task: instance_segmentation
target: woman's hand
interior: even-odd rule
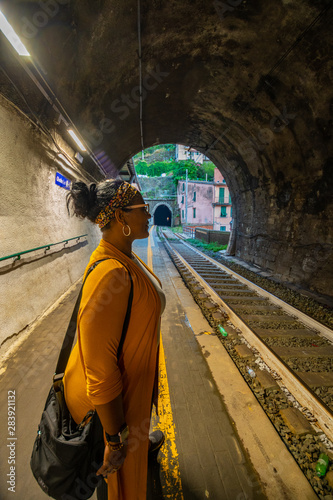
[[[120,450],[114,450],[107,444],[104,451],[104,458],[102,467],[97,471],[96,475],[101,475],[106,478],[108,474],[113,473],[119,470],[123,464],[127,454],[127,440],[126,440]]]

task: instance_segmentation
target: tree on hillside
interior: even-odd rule
[[[144,161],[148,164],[154,163],[158,161],[171,161],[175,159],[175,154],[176,144],[165,144],[161,145],[153,146],[144,150]],[[133,158],[135,166],[142,160],[142,154],[141,152],[136,155]]]

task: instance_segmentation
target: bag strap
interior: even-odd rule
[[[99,263],[105,260],[110,260],[108,259],[103,259],[94,263],[88,270],[84,281],[82,285],[73,311],[62,345],[53,379],[54,383],[61,381],[70,355],[76,332],[77,322],[77,318],[81,300],[83,288],[87,278]],[[131,286],[126,314],[124,320],[122,333],[117,353],[117,358],[119,359],[127,331],[130,316],[133,297],[133,281],[130,273],[127,267],[122,262],[117,259],[111,259],[116,260],[122,264],[127,270],[130,280]]]

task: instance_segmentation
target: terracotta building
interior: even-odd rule
[[[215,168],[214,175],[214,182],[188,180],[187,193],[187,214],[186,211],[186,181],[182,180],[178,182],[177,193],[177,201],[180,212],[180,219],[182,225],[198,226],[216,230],[227,231],[231,231],[232,219],[232,208],[230,194],[224,178],[217,168]]]
[[[187,215],[186,212],[186,180],[178,181],[177,194],[177,200],[180,212],[181,225],[187,225],[205,227],[209,229],[213,229],[213,206],[212,202],[214,197],[214,183],[206,181],[198,181],[188,180],[187,195]]]
[[[230,231],[232,226],[232,206],[230,192],[225,180],[220,171],[215,167],[214,174],[214,189],[213,212],[213,225],[214,230]]]

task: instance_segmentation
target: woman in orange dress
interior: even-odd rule
[[[77,342],[72,351],[66,368],[64,380],[65,397],[68,408],[76,423],[80,422],[89,410],[96,409],[104,430],[105,438],[104,462],[97,473],[107,479],[108,498],[114,500],[146,500],[148,450],[157,450],[162,444],[165,436],[159,431],[149,435],[149,425],[153,399],[157,400],[158,349],[160,316],[166,302],[158,279],[132,251],[132,241],[148,237],[149,207],[135,188],[120,179],[89,186],[81,182],[73,183],[66,205],[72,208],[75,215],[85,217],[98,224],[102,230],[101,242],[91,256],[86,272],[92,264],[103,259],[88,277],[85,283],[78,315]],[[133,285],[133,301],[126,336],[118,359],[117,353],[127,309],[131,286],[128,272],[131,276]]]

